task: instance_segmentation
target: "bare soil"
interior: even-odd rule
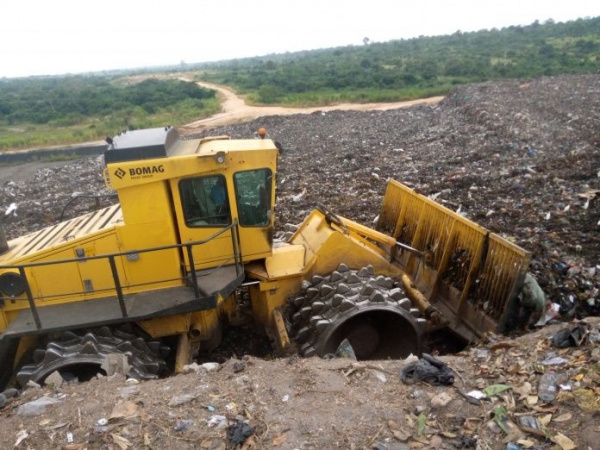
[[[299,107],[295,108],[287,107],[252,106],[246,104],[245,100],[228,87],[205,82],[198,82],[197,84],[208,89],[217,90],[222,106],[222,112],[211,117],[188,124],[180,128],[181,133],[187,134],[214,128],[219,126],[252,120],[264,116],[283,116],[301,114],[310,114],[317,111],[324,112],[340,110],[347,111],[382,111],[425,104],[436,104],[444,98],[440,96],[410,101],[383,103],[370,103],[350,104],[346,103],[317,107]]]
[[[6,449],[27,433],[19,448],[55,448],[68,445],[68,432],[73,433],[73,448],[234,448],[226,430],[209,427],[206,421],[216,414],[226,416],[230,427],[243,418],[253,428],[245,448],[459,448],[506,449],[508,441],[523,448],[597,448],[600,387],[600,356],[596,337],[573,349],[557,349],[546,339],[565,325],[559,323],[515,339],[493,337],[457,355],[440,357],[457,371],[455,387],[405,386],[399,379],[402,361],[373,361],[355,366],[352,361],[244,356],[244,349],[225,350],[214,358],[223,363],[218,371],[194,373],[131,386],[118,377],[56,388],[28,389],[0,411],[0,445]],[[378,111],[317,111],[307,114],[264,116],[249,122],[186,131],[192,136],[226,134],[247,139],[262,125],[283,147],[277,182],[277,228],[282,235],[284,223],[299,223],[319,201],[342,215],[371,226],[378,213],[388,177],[397,179],[526,248],[534,254],[531,269],[550,300],[560,306],[564,321],[599,313],[600,210],[597,197],[600,185],[600,74],[488,83],[458,87],[440,103]],[[2,184],[0,209],[15,203],[18,209],[3,218],[10,238],[55,222],[74,192],[94,195],[110,193],[102,186],[102,158],[89,158],[59,167],[39,169],[32,178],[14,179]],[[565,359],[560,365],[544,367],[564,376],[564,387],[553,402],[546,404],[537,397],[543,362],[554,355]],[[18,415],[18,407],[45,394],[62,400],[37,417]],[[460,394],[495,384],[506,384],[512,389],[474,406]],[[115,201],[103,198],[74,204],[66,218]],[[499,406],[506,407],[509,425],[503,432],[492,419]],[[592,317],[592,335],[598,334],[598,318]],[[105,417],[108,425],[97,425]]]

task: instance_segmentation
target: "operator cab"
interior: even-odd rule
[[[226,136],[213,136],[200,139],[182,139],[174,128],[167,127],[145,130],[138,130],[121,133],[112,139],[105,154],[109,183],[119,194],[125,222],[129,225],[136,222],[149,212],[143,210],[140,200],[144,197],[154,198],[154,207],[159,208],[156,199],[170,199],[161,213],[172,219],[174,233],[181,244],[206,240],[210,241],[194,250],[193,259],[196,268],[203,269],[233,263],[234,245],[230,230],[219,235],[219,231],[235,223],[239,234],[240,252],[244,262],[271,256],[274,219],[275,178],[277,158],[279,153],[278,145],[268,139],[257,139],[231,140]],[[186,267],[190,264],[188,256],[184,255]]]

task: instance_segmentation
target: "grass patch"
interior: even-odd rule
[[[44,148],[56,146],[103,140],[108,136],[112,136],[123,130],[128,130],[157,127],[169,125],[178,126],[213,115],[220,111],[220,104],[216,98],[199,100],[189,99],[167,108],[158,109],[155,113],[150,114],[140,107],[131,108],[100,118],[87,118],[75,124],[61,124],[54,122],[46,124],[22,123],[10,125],[6,124],[0,124],[0,152],[16,149]]]

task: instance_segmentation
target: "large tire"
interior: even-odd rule
[[[126,375],[132,378],[147,380],[157,378],[167,373],[167,367],[164,358],[169,350],[157,341],[148,341],[138,334],[129,329],[120,329],[112,330],[107,327],[102,327],[80,335],[70,332],[64,332],[58,340],[50,341],[45,348],[36,350],[33,354],[33,364],[23,365],[17,373],[17,382],[24,388],[30,380],[40,384],[54,371],[76,373],[80,371],[88,373],[101,373],[101,367],[109,354],[121,354],[126,357],[129,369]]]
[[[310,281],[303,281],[300,294],[288,301],[289,334],[296,342],[299,352],[304,356],[323,356],[334,353],[344,339],[348,339],[358,360],[393,359],[404,358],[411,354],[418,355],[422,353],[422,332],[426,325],[425,319],[419,318],[419,311],[414,308],[401,287],[391,277],[375,276],[372,265],[356,271],[350,269],[342,263],[337,270],[326,276],[314,275]]]

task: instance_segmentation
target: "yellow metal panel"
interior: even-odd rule
[[[428,296],[434,305],[441,302],[446,310],[464,320],[471,330],[479,330],[477,335],[486,330],[494,330],[493,324],[501,320],[508,303],[516,295],[528,266],[530,253],[493,234],[473,222],[426,197],[395,181],[389,181],[378,224],[379,229],[390,232],[400,241],[417,249],[425,254],[423,262],[408,253],[399,253],[395,259],[416,281],[417,287]],[[430,271],[436,275],[433,284]]]
[[[3,311],[5,310],[0,310],[0,333],[1,333],[5,330],[8,325],[8,319],[6,313]]]
[[[120,251],[166,246],[179,243],[175,229],[171,197],[167,183],[160,182],[149,185],[132,187],[120,190],[119,194],[126,225],[118,228],[118,234],[121,245]],[[131,290],[137,292],[155,287],[162,287],[182,284],[181,275],[180,252],[177,248],[153,252],[141,253],[136,257],[122,258],[122,262],[130,284],[139,287]]]
[[[162,317],[138,322],[138,325],[153,338],[176,335],[177,334],[186,333],[189,331],[191,314],[181,314],[177,315],[173,315],[168,317]]]
[[[71,294],[71,298],[78,298],[84,290],[80,274],[76,263],[65,263],[38,267],[32,267],[27,270],[27,277],[30,282],[30,286],[34,297],[39,298],[41,302],[50,302],[60,300],[65,298],[65,294]],[[62,250],[48,253],[37,259],[33,262],[39,262],[64,259],[71,259],[75,257],[74,249],[71,245],[70,247]],[[27,308],[28,304],[23,301],[23,307]]]
[[[286,245],[275,247],[271,257],[266,258],[265,265],[269,278],[274,279],[292,275],[296,275],[303,272],[305,261],[305,247],[302,245],[296,245],[284,244]]]
[[[241,171],[244,164],[250,167],[267,167],[272,168],[274,173],[278,151],[273,144],[249,148],[243,142],[255,143],[252,141],[220,141],[210,142],[211,148],[197,155],[183,156],[176,158],[163,158],[118,162],[107,165],[106,176],[108,186],[118,191],[127,187],[143,185],[191,175],[221,172],[234,168]],[[223,161],[216,157],[218,153],[224,156]]]

